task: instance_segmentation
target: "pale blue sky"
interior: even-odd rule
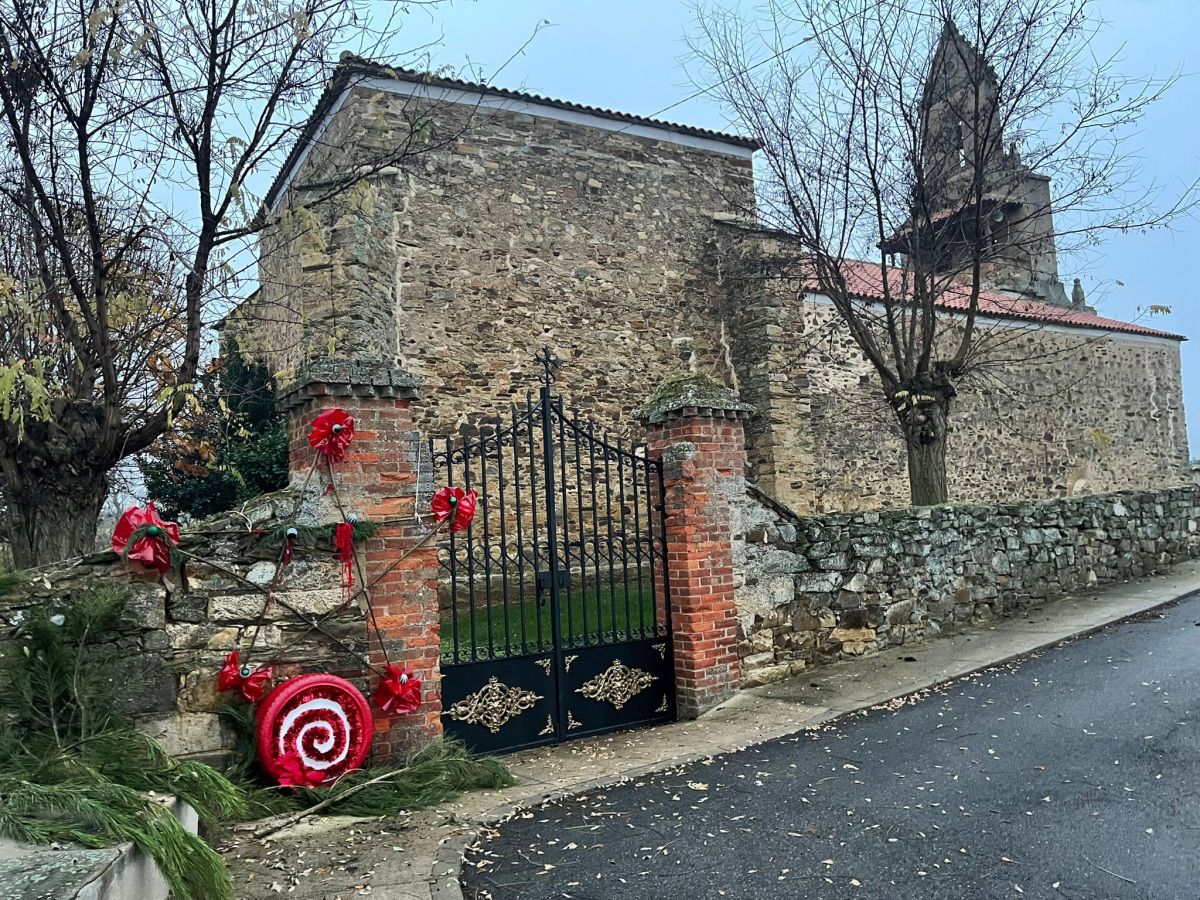
[[[554,97],[644,115],[655,114],[696,92],[681,64],[688,52],[683,37],[691,26],[690,6],[680,0],[459,0],[428,15],[418,11],[404,17],[399,46],[411,46],[443,36],[442,44],[432,50],[432,64],[461,66],[469,61],[490,76],[533,34],[540,21],[549,20],[520,56],[510,62],[493,81],[500,86],[524,89]],[[1200,176],[1200,53],[1194,48],[1200,33],[1200,0],[1096,0],[1095,8],[1109,24],[1097,44],[1097,52],[1114,52],[1124,46],[1121,70],[1130,75],[1167,75],[1179,69],[1185,76],[1149,114],[1132,140],[1149,178],[1177,191]],[[1069,289],[1070,279],[1079,276],[1102,315],[1143,321],[1155,327],[1195,337],[1183,345],[1183,370],[1192,456],[1200,456],[1200,311],[1192,301],[1200,274],[1200,217],[1178,222],[1171,232],[1111,236],[1085,272],[1070,260],[1062,260],[1061,274]],[[715,102],[701,95],[660,114],[671,121],[719,129],[729,126]],[[1173,313],[1147,320],[1137,308],[1167,304]]]

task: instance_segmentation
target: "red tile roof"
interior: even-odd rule
[[[1107,318],[1088,312],[1015,297],[996,291],[982,290],[979,297],[978,312],[983,315],[1062,326],[1086,328],[1186,341],[1185,336],[1148,327],[1144,325]],[[863,299],[882,302],[882,267],[877,263],[862,261],[843,261],[843,271],[850,293]],[[938,298],[937,307],[949,310],[967,310],[970,302],[970,290],[967,286],[952,285]],[[888,279],[892,295],[896,296],[905,273],[900,268],[889,268]],[[820,291],[810,288],[814,294]]]

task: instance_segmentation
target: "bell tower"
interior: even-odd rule
[[[922,102],[923,131],[919,193],[932,220],[936,267],[951,272],[963,267],[972,247],[980,243],[984,247],[983,277],[993,288],[1065,307],[1070,303],[1059,279],[1049,178],[1030,169],[1022,161],[1015,142],[1006,149],[1000,87],[996,73],[984,55],[948,19],[943,28],[924,87]],[[981,209],[975,209],[978,195],[982,195]]]

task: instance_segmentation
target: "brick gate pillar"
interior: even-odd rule
[[[731,506],[745,491],[746,451],[742,420],[754,411],[748,404],[741,403],[730,390],[707,376],[689,375],[667,381],[637,414],[647,428],[647,453],[663,460],[667,553],[678,713],[681,718],[693,718],[730,696],[740,684],[740,670],[737,643],[738,620],[734,597]]]
[[[417,498],[426,505],[431,495],[428,466],[421,473],[421,437],[413,422],[412,404],[419,399],[418,383],[411,375],[383,364],[323,359],[308,365],[281,398],[288,412],[289,464],[292,487],[299,487],[309,473],[314,454],[306,439],[313,419],[323,410],[340,407],[356,419],[355,435],[345,459],[335,466],[339,496],[348,512],[371,521],[390,523],[374,532],[360,553],[369,581],[379,576],[388,565],[427,535],[428,529],[417,517]],[[423,682],[423,705],[416,713],[389,719],[372,704],[376,727],[373,755],[377,761],[389,761],[441,734],[437,543],[430,541],[381,578],[371,591],[376,620],[392,664],[410,667]],[[308,491],[317,522],[340,521],[341,517],[325,487],[328,478],[313,474]],[[382,670],[386,656],[372,631],[368,643],[371,664]],[[377,679],[372,675],[367,686],[372,693]]]

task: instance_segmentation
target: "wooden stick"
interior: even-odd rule
[[[406,771],[406,769],[397,769],[383,774],[360,784],[355,785],[336,795],[332,795],[317,803],[312,806],[274,821],[254,832],[253,837],[257,839],[261,839],[301,820],[370,786],[386,781]]]
[[[1086,856],[1082,857],[1093,866],[1110,875],[1130,884],[1137,884],[1135,880],[1128,878],[1110,870],[1096,863]]]

